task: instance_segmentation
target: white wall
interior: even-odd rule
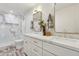
[[[31,20],[33,20],[32,12],[34,8],[38,8],[40,5],[42,9],[42,16],[44,20],[47,20],[48,18],[49,13],[51,13],[53,16],[54,10],[53,8],[54,4],[44,3],[46,4],[42,3],[44,4],[39,4],[30,10],[29,10],[25,16],[25,22],[26,22],[24,26],[23,27],[24,29],[23,30],[24,33],[31,33],[32,31],[30,28],[31,24],[30,26],[31,22]],[[26,28],[24,28],[24,27],[25,27]]]
[[[62,36],[70,38],[75,38],[79,39],[79,34],[74,34],[60,33],[57,32],[69,32],[73,31],[79,33],[79,4],[74,4],[73,6],[73,3],[71,7],[71,5],[67,7],[66,5],[66,9],[64,6],[64,9],[60,8],[62,9],[55,10],[56,15],[55,16],[56,20],[55,18],[55,24],[56,28],[55,26],[56,32],[53,34],[57,36]],[[71,28],[68,27],[72,26],[71,27]],[[58,4],[58,6],[59,6],[59,5]],[[72,28],[74,29],[71,29]]]
[[[18,22],[19,24],[18,25],[14,23],[14,24],[12,22],[10,23],[10,21],[8,19],[9,23],[6,21],[6,22],[4,20],[5,19],[5,16],[4,19],[2,19],[3,20],[2,23],[0,23],[0,43],[4,43],[4,42],[12,41],[12,40],[20,39],[21,38],[21,32],[20,32],[21,27],[20,27],[20,22],[19,21],[21,20],[19,17],[15,17],[15,18],[18,18],[19,20]],[[7,17],[6,17],[7,18]],[[6,20],[7,20],[7,19]],[[15,22],[15,21],[14,21]]]
[[[63,8],[55,12],[55,28],[56,32],[64,32],[75,33],[79,33],[79,25],[78,27],[79,23],[79,4],[72,4],[72,5],[65,8]]]
[[[33,10],[29,10],[27,14],[26,14],[24,18],[25,22],[24,27],[23,25],[24,29],[24,33],[28,33],[31,32],[31,28],[30,30],[31,24],[31,20],[33,20],[32,13]]]
[[[43,16],[42,14],[43,19],[48,20],[49,13],[52,13],[50,14],[54,15],[54,11],[53,7],[54,9],[54,4],[42,4],[42,10]]]

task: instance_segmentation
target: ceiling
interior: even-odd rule
[[[10,11],[13,11],[13,13],[16,13],[16,14],[24,14],[29,11],[28,10],[29,10],[38,4],[38,3],[0,3],[0,13],[9,13]],[[56,3],[56,5],[55,5],[55,10],[59,10],[65,7],[70,6],[70,5],[73,5],[73,3]],[[74,4],[75,4],[75,3]]]
[[[0,3],[0,14],[7,13],[11,13],[11,12],[17,15],[18,14],[19,15],[23,15],[27,13],[27,12],[38,5],[46,5],[46,3]],[[48,4],[48,3],[47,2],[47,4]],[[53,4],[52,3],[52,5],[53,5]]]
[[[30,9],[34,7],[36,4],[32,3],[0,3],[0,13],[6,13],[4,12],[9,13],[11,11],[14,13],[20,14],[24,14],[26,12]]]
[[[76,3],[56,3],[55,8],[56,12],[57,11],[63,8],[70,6],[74,4],[78,4]]]

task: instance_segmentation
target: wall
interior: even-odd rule
[[[29,33],[31,32],[31,28],[30,30],[31,25],[31,21],[33,17],[32,18],[32,13],[33,9],[31,9],[31,11],[30,9],[24,17],[24,21],[22,23],[22,31],[24,34]]]
[[[22,29],[24,34],[28,33],[32,33],[33,32],[30,28],[31,24],[30,26],[31,22],[30,24],[31,20],[33,20],[32,15],[32,13],[33,9],[38,7],[39,5],[42,6],[43,18],[43,19],[47,20],[48,19],[48,15],[50,12],[53,16],[54,15],[54,11],[53,6],[55,5],[51,4],[38,4],[38,5],[34,7],[27,12],[26,11],[26,15],[24,15],[24,20],[22,24]],[[75,38],[79,39],[79,34],[66,34],[54,32],[54,35],[59,36],[71,38]],[[76,13],[79,11],[76,9],[78,11]],[[78,6],[77,5],[77,7],[78,7]],[[69,14],[69,16],[70,16],[70,15]],[[58,22],[58,24],[59,24],[59,23]]]
[[[67,7],[63,8],[62,8],[56,11],[55,14],[55,28],[56,32],[62,32],[75,33],[79,33],[79,25],[78,27],[79,23],[79,4],[73,4]],[[79,34],[69,34],[65,33],[67,34],[63,33],[65,34],[59,33],[55,33],[55,35],[67,37],[72,38],[79,38]]]
[[[16,18],[18,18],[19,21],[18,21],[18,24],[15,24],[16,23],[10,22],[10,20],[8,20],[9,21],[9,23],[7,22],[7,19],[9,19],[10,18],[11,20],[12,16],[11,17],[8,17],[6,16],[6,18],[5,17],[3,17],[3,19],[2,19],[4,21],[0,22],[0,43],[4,43],[9,41],[16,40],[16,39],[20,39],[21,38],[21,32],[20,32],[21,27],[20,27],[20,22],[19,22],[22,19],[16,16],[15,16],[15,20],[16,20]],[[5,14],[3,14],[4,16]],[[16,22],[16,21],[13,21]],[[7,15],[8,15],[8,14]],[[6,19],[6,20],[5,19]]]
[[[46,4],[42,3],[44,4],[39,4],[34,7],[28,11],[24,18],[24,22],[23,23],[25,22],[25,24],[23,24],[22,28],[23,26],[23,33],[29,33],[33,32],[30,28],[31,24],[30,26],[31,23],[31,20],[33,20],[32,12],[34,8],[38,8],[40,6],[42,9],[42,16],[44,20],[47,20],[48,18],[49,13],[51,13],[53,16],[54,11],[53,8],[54,4],[44,3]]]
[[[62,32],[75,33],[79,33],[79,26],[76,25],[79,25],[79,5],[74,5],[73,3],[73,5],[63,8],[55,12],[55,28],[56,32]]]

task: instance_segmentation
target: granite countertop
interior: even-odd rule
[[[71,49],[77,51],[79,51],[79,39],[75,39],[67,38],[56,36],[43,36],[39,34],[31,33],[26,34],[24,35],[27,36],[41,40],[47,42],[51,44],[53,44],[66,48]]]

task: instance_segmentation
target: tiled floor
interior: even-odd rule
[[[7,47],[0,48],[0,56],[27,56],[27,54],[23,51],[23,47],[22,49],[16,49],[16,47],[14,46],[5,46]]]
[[[27,54],[23,52],[15,51],[0,51],[0,56],[27,56]]]

